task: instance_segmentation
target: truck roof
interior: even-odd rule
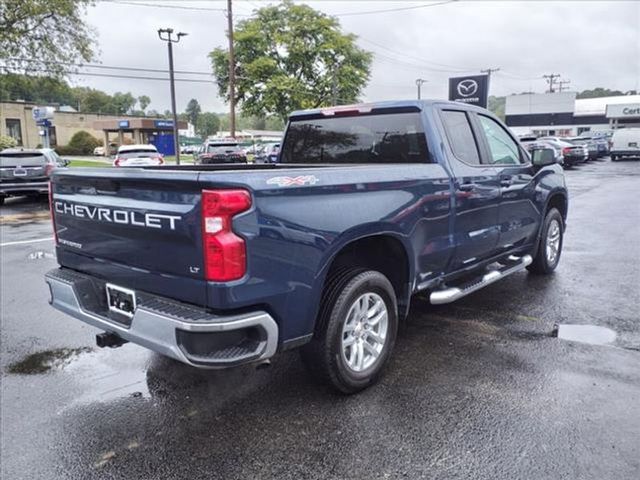
[[[437,99],[426,99],[424,100],[398,100],[371,102],[347,105],[343,105],[313,109],[293,111],[289,117],[292,118],[302,116],[325,115],[330,116],[334,112],[344,112],[351,111],[363,113],[373,110],[378,110],[402,108],[414,108],[419,111],[434,105],[447,105],[473,110],[485,111],[485,109],[464,103]]]

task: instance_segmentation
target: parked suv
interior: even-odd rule
[[[210,140],[205,143],[203,150],[198,156],[197,163],[204,164],[237,163],[247,163],[247,158],[245,152],[233,138],[229,140]]]
[[[49,175],[55,167],[66,166],[69,162],[63,159],[52,149],[34,149],[13,148],[0,151],[0,204],[4,204],[5,197],[25,195],[38,195],[48,192]]]

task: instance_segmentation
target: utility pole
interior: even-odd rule
[[[555,84],[557,79],[559,79],[560,75],[561,74],[550,74],[546,75],[543,75],[543,77],[547,82],[549,86],[549,90],[548,93],[555,93],[554,84]]]
[[[182,37],[187,35],[187,33],[180,32],[173,38],[173,28],[158,29],[158,35],[161,40],[167,42],[168,48],[170,83],[171,102],[173,122],[173,128],[174,146],[176,158],[176,164],[180,165],[180,152],[178,128],[178,121],[176,107],[173,56],[173,51],[172,47],[173,43],[178,43]]]
[[[424,79],[419,78],[415,81],[417,88],[417,99],[420,100],[421,98],[421,88],[422,84],[427,83],[428,81]]]
[[[488,77],[487,86],[487,97],[489,96],[490,82],[492,73],[500,70],[500,66],[495,68],[489,68],[482,70],[481,71],[480,69],[481,73],[486,73]]]
[[[571,80],[562,80],[558,82],[559,88],[558,86],[558,91],[561,92],[565,90],[568,90],[568,87],[565,88],[564,85],[569,85],[571,82]]]
[[[227,0],[228,33],[229,49],[229,87],[230,109],[230,136],[235,137],[236,122],[235,115],[235,69],[234,46],[233,19],[232,8],[232,0]]]

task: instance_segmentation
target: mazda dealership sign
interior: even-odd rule
[[[458,77],[449,79],[449,100],[466,103],[486,108],[488,99],[488,87],[489,79],[488,75],[478,75],[474,76]]]

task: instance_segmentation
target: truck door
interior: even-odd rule
[[[541,217],[535,203],[535,185],[533,180],[535,173],[527,155],[523,152],[517,141],[513,138],[504,126],[489,116],[474,112],[473,116],[479,127],[483,153],[483,162],[489,164],[496,172],[499,178],[501,191],[499,213],[500,236],[498,242],[498,253],[531,244],[535,241]]]
[[[455,216],[453,220],[453,235],[455,250],[450,271],[458,270],[472,265],[493,255],[499,238],[498,216],[500,196],[500,185],[497,169],[489,165],[483,165],[481,161],[481,144],[478,138],[480,132],[473,126],[469,111],[448,108],[439,111],[445,131],[448,143],[448,157],[453,176],[455,201]]]

